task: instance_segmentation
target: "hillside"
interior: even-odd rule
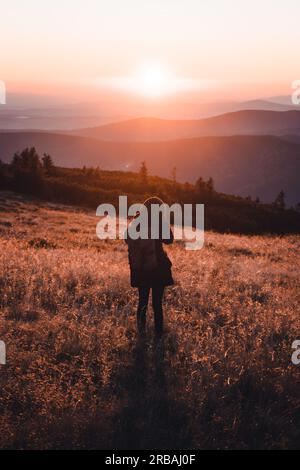
[[[285,191],[288,204],[297,204],[300,200],[300,187],[299,183],[300,165],[300,145],[295,143],[286,141],[274,136],[249,136],[205,137],[194,139],[147,143],[133,142],[105,142],[94,139],[60,134],[29,132],[0,133],[0,158],[5,162],[9,162],[16,151],[20,151],[27,147],[35,146],[40,154],[46,152],[50,154],[58,166],[68,167],[99,166],[105,170],[128,170],[137,171],[142,161],[146,161],[150,173],[170,178],[172,167],[177,166],[177,180],[183,182],[188,181],[194,183],[199,176],[206,179],[213,177],[216,189],[222,192],[236,195],[257,197],[266,202],[272,202],[281,189]]]
[[[80,129],[84,131],[88,128],[101,126],[112,122],[123,121],[140,117],[156,117],[166,119],[188,119],[198,119],[241,110],[262,110],[287,111],[295,108],[287,98],[281,103],[273,102],[271,98],[263,100],[253,100],[242,102],[225,100],[217,101],[200,101],[195,96],[195,100],[183,99],[178,102],[168,101],[142,102],[138,100],[134,101],[133,96],[130,97],[130,113],[128,109],[128,102],[121,99],[106,102],[93,98],[92,102],[88,101],[70,104],[56,103],[51,100],[41,100],[38,96],[18,94],[7,92],[7,103],[5,107],[0,107],[0,130],[27,130],[62,131]]]
[[[228,235],[206,232],[204,248],[198,252],[187,252],[179,242],[168,248],[176,284],[167,290],[165,300],[166,336],[157,348],[153,338],[152,312],[149,308],[147,337],[143,345],[137,342],[135,320],[137,297],[135,290],[130,287],[126,245],[120,241],[100,241],[94,233],[98,218],[91,212],[0,192],[0,338],[7,344],[8,360],[0,375],[0,401],[2,408],[0,427],[0,448],[8,449],[182,449],[268,449],[299,448],[299,367],[291,364],[292,342],[299,336],[300,326],[299,314],[300,236],[275,237]]]
[[[27,149],[15,156],[11,164],[0,164],[0,189],[8,189],[27,194],[37,196],[45,200],[63,203],[75,204],[96,210],[97,206],[102,203],[109,203],[118,208],[120,195],[127,195],[129,204],[142,202],[151,195],[157,195],[169,204],[177,203],[194,205],[200,203],[205,205],[205,228],[217,230],[222,232],[255,233],[300,233],[300,214],[297,210],[286,210],[284,197],[277,198],[276,203],[271,205],[263,204],[258,200],[253,200],[221,193],[215,190],[213,181],[210,177],[206,182],[201,176],[194,185],[179,183],[173,180],[148,175],[146,166],[140,173],[113,171],[105,171],[98,168],[68,169],[54,166],[49,156],[42,160],[34,148]]]
[[[250,110],[232,112],[204,119],[194,120],[168,120],[153,118],[140,118],[101,126],[93,128],[75,130],[71,133],[82,136],[97,138],[102,140],[115,141],[127,141],[134,142],[170,140],[206,136],[253,134],[271,134],[275,135],[290,134],[300,134],[300,110],[279,112],[264,110]]]

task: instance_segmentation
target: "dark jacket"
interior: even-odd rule
[[[163,248],[163,243],[168,244],[172,244],[174,239],[172,230],[170,228],[170,236],[167,240],[162,238],[155,240],[149,239],[145,240],[141,239],[133,240],[126,236],[125,235],[125,240],[128,246],[128,252],[132,287],[145,287],[166,286],[174,284],[171,271],[172,264]]]

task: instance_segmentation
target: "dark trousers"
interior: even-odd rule
[[[154,312],[155,328],[155,332],[160,335],[163,331],[163,314],[162,303],[164,291],[164,286],[157,286],[152,288],[152,304]],[[139,332],[142,333],[145,331],[146,321],[146,313],[149,299],[150,289],[149,287],[138,287],[139,295],[139,300],[137,314],[137,323]]]

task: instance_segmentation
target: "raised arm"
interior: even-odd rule
[[[162,240],[161,241],[166,244],[172,244],[174,240],[174,237],[173,232],[171,226],[169,227],[170,235],[168,238],[162,238]]]

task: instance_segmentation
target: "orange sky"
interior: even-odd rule
[[[298,0],[253,0],[249,2],[233,0],[204,1],[196,0],[99,0],[63,0],[57,1],[11,0],[1,5],[0,52],[1,63],[0,80],[6,81],[8,91],[54,94],[76,101],[91,99],[96,95],[107,97],[120,93],[120,83],[130,83],[130,86],[121,88],[129,96],[135,93],[134,84],[140,85],[137,80],[138,69],[146,62],[168,71],[169,87],[173,96],[195,94],[202,99],[244,99],[290,93],[290,85],[293,80],[300,78],[299,62],[297,58],[300,41],[299,15],[300,5]],[[164,95],[155,99],[167,99]]]

